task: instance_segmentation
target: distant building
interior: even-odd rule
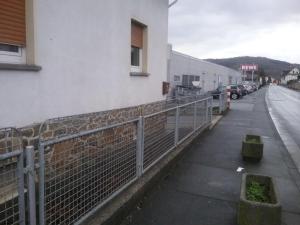
[[[170,84],[171,91],[169,95],[174,96],[174,93],[177,88],[185,87],[189,88],[194,89],[192,93],[195,93],[195,89],[199,89],[201,93],[214,90],[219,86],[231,84],[236,84],[242,82],[242,76],[240,72],[223,66],[206,61],[183,54],[179,52],[173,51],[171,45],[169,48],[168,73],[168,81]]]
[[[281,81],[282,84],[286,84],[290,81],[294,80],[298,80],[300,75],[300,70],[297,68],[295,68],[291,70],[286,70],[282,72]]]

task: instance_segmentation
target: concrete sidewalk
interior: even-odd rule
[[[186,152],[174,170],[148,194],[127,219],[123,221],[122,225],[236,225],[236,219],[237,205],[240,192],[241,173],[236,172],[238,167],[243,167],[248,172],[264,174],[274,176],[280,193],[280,197],[283,207],[283,225],[300,225],[300,176],[295,166],[278,135],[268,114],[264,99],[266,88],[257,92],[238,101],[232,103],[232,109],[219,123],[213,130],[205,132]],[[263,160],[258,164],[243,163],[240,155],[242,140],[247,133],[262,135],[265,146]]]

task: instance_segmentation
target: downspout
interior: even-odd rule
[[[174,0],[170,5],[169,3],[169,8],[170,8],[178,2],[178,0]]]

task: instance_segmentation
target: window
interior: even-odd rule
[[[135,72],[140,73],[145,71],[145,60],[146,62],[145,55],[145,50],[146,52],[145,45],[145,40],[144,35],[146,27],[146,26],[139,23],[135,21],[132,21],[131,24],[131,72]]]
[[[24,53],[23,49],[25,46],[26,42],[25,5],[25,1],[21,0],[14,0],[10,1],[4,0],[0,0],[0,13],[1,17],[0,30],[0,62],[5,62],[12,63],[10,62],[18,63],[22,63],[24,57]]]
[[[140,67],[141,61],[141,49],[140,49],[136,47],[132,46],[131,49],[131,66],[136,67]]]
[[[174,81],[178,81],[176,82],[180,81],[180,76],[176,75],[174,75]]]
[[[188,75],[183,75],[182,80],[182,85],[188,87],[193,87],[193,83],[191,82],[196,81],[200,81],[200,76]]]
[[[0,51],[5,52],[15,53],[19,53],[20,51],[20,50],[19,46],[5,44],[1,44],[0,42]]]

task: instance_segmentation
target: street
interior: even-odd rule
[[[270,114],[278,132],[291,155],[299,171],[300,167],[300,131],[300,93],[280,86],[270,86],[266,98],[267,103]]]

